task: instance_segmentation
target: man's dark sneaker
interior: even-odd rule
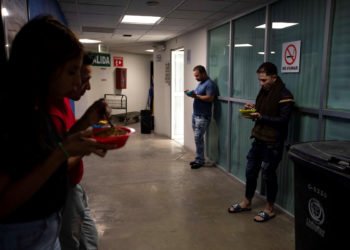
[[[191,169],[197,169],[201,168],[204,164],[199,163],[195,163],[191,165]]]
[[[196,161],[191,161],[189,164],[192,166],[194,164],[196,164]]]

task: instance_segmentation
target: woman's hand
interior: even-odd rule
[[[92,137],[92,130],[90,129],[86,129],[88,130],[81,131],[70,135],[66,137],[62,143],[62,146],[69,156],[69,157],[90,155],[92,153],[101,152],[105,152],[108,150],[113,148],[113,145],[111,145],[99,143],[93,138]],[[103,156],[101,153],[98,155]]]

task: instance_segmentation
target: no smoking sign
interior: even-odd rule
[[[295,72],[299,72],[300,68],[300,49],[301,41],[295,41],[291,42],[283,43],[282,48],[282,63],[281,72],[286,73]]]

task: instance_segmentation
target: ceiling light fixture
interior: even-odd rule
[[[263,52],[258,52],[258,54],[262,55],[266,54]],[[274,54],[275,54],[275,51],[272,51],[269,53]]]
[[[248,44],[235,44],[234,47],[251,47],[254,45]]]
[[[1,10],[2,16],[5,17],[9,16],[9,12],[8,11],[4,6]]]
[[[156,6],[160,3],[157,1],[147,1],[146,4],[148,6]]]
[[[148,50],[144,50],[147,52],[154,52],[154,49],[146,49]]]
[[[89,44],[101,43],[101,41],[100,40],[86,39],[80,39],[78,40],[82,43]]]
[[[272,25],[272,29],[282,29],[297,25],[300,23],[296,23],[280,22],[273,22]],[[265,29],[266,27],[266,25],[264,24],[257,26],[254,28],[261,29]]]
[[[161,17],[155,16],[145,16],[129,15],[125,15],[122,20],[121,22],[123,23],[132,24],[136,24],[151,25],[157,23],[159,20],[160,22]]]

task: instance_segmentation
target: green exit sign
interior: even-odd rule
[[[90,52],[89,55],[93,58],[93,62],[92,65],[95,66],[110,67],[111,65],[111,59],[110,54],[102,53],[96,53]]]

